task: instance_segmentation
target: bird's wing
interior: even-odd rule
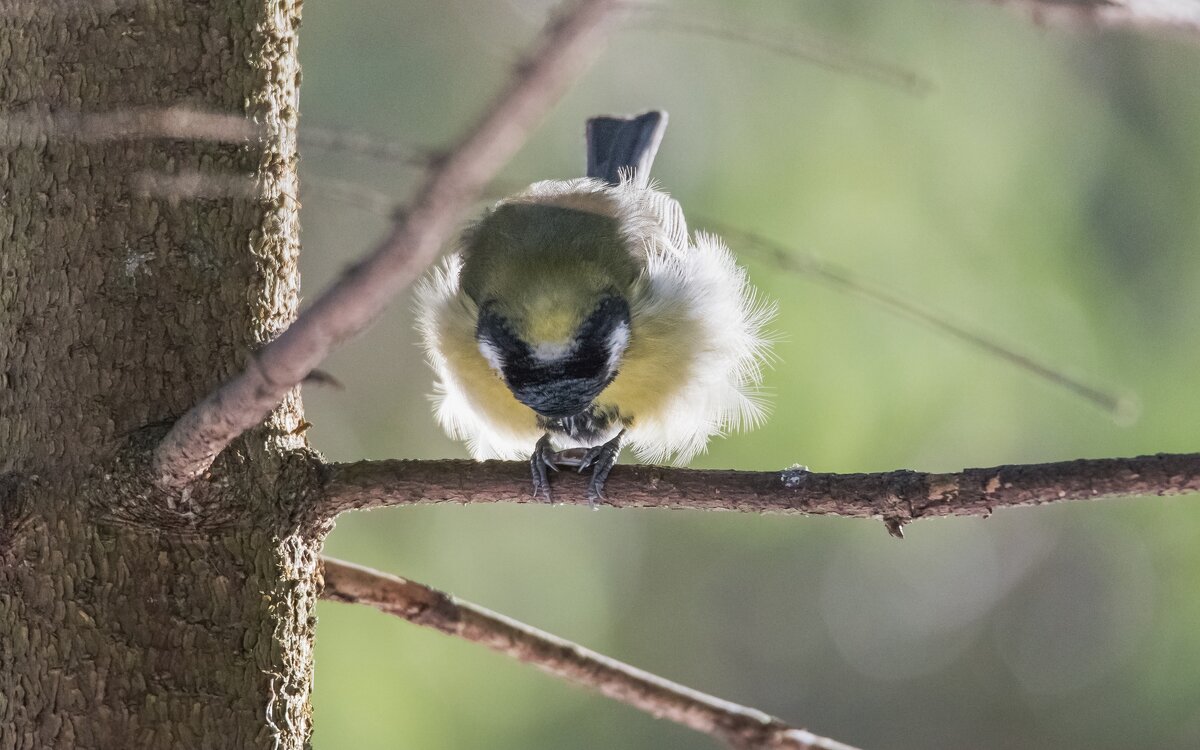
[[[672,247],[682,251],[689,247],[688,229],[681,205],[667,194],[652,188],[646,188],[640,191],[643,195],[644,209],[660,225]]]

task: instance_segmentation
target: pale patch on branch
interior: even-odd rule
[[[547,673],[596,691],[659,718],[664,718],[716,738],[734,748],[773,750],[855,750],[849,746],[789,725],[761,711],[716,698],[616,660],[494,612],[413,581],[326,557],[324,561],[324,598],[334,601],[369,605],[385,613],[483,645],[495,651],[533,665]]]
[[[1200,0],[987,0],[993,4],[1010,7],[1030,17],[1035,23],[1067,25],[1081,27],[1127,27],[1194,32],[1200,32]]]
[[[154,475],[160,487],[179,489],[203,474],[216,456],[232,439],[257,423],[335,347],[366,329],[399,290],[411,283],[434,259],[460,217],[490,179],[518,149],[551,106],[599,52],[619,4],[616,0],[581,0],[550,22],[535,53],[518,69],[507,86],[468,135],[444,157],[438,158],[411,206],[369,256],[348,270],[341,280],[314,302],[280,337],[264,348],[243,373],[227,383],[182,417],[159,446],[153,459]]]

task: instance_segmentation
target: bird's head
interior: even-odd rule
[[[630,306],[622,295],[610,291],[592,295],[540,295],[514,312],[494,299],[480,305],[475,338],[483,357],[502,378],[517,400],[547,419],[561,419],[581,414],[614,379],[630,338]]]
[[[464,241],[465,262],[461,280],[468,297],[477,305],[476,342],[483,357],[519,401],[546,419],[563,419],[583,413],[614,379],[631,336],[631,308],[629,300],[640,271],[618,219],[601,211],[520,201],[500,205],[469,230]]]

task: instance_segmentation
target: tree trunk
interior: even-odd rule
[[[229,144],[161,138],[93,138],[26,132],[0,143],[0,553],[0,748],[305,747],[309,733],[309,693],[319,545],[324,529],[303,522],[304,499],[316,484],[318,466],[305,449],[299,395],[293,394],[262,427],[243,436],[197,488],[174,498],[151,490],[145,474],[149,450],[171,421],[244,364],[249,354],[292,320],[298,299],[295,149],[298,0],[28,2],[0,15],[0,118],[26,113],[108,113],[177,105],[251,117],[266,133],[261,143]],[[194,200],[138,194],[138,173],[183,170],[258,176],[257,196]]]

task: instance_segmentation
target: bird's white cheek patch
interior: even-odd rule
[[[626,323],[622,322],[610,333],[607,343],[608,357],[608,368],[611,370],[615,368],[628,345],[630,337],[630,332],[629,327]]]
[[[482,355],[492,369],[499,373],[503,370],[499,353],[493,345],[481,339],[478,343],[478,347]]]

